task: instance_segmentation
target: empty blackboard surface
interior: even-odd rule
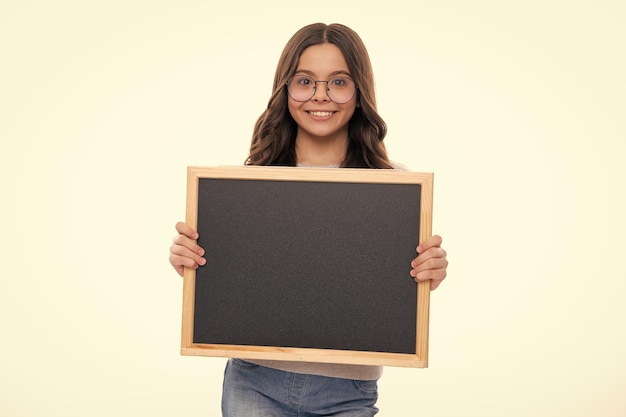
[[[285,167],[227,167],[211,168],[189,167],[188,172],[187,222],[199,232],[199,243],[206,251],[207,265],[196,270],[185,270],[182,353],[190,355],[223,356],[257,359],[295,360],[423,367],[427,364],[428,310],[428,286],[417,285],[409,275],[410,263],[419,242],[430,236],[432,196],[432,175],[388,170],[289,168]]]

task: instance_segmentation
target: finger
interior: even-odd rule
[[[174,245],[172,246],[180,246],[186,248],[190,251],[200,256],[204,256],[205,252],[203,248],[198,245],[195,240],[190,239],[190,238],[183,234],[179,234],[174,237],[173,241]]]
[[[427,271],[446,270],[447,266],[448,266],[448,262],[446,258],[432,258],[424,262],[423,262],[415,267],[410,271],[410,275],[415,278],[421,273]]]
[[[206,264],[206,259],[202,256],[204,251],[200,248],[202,252],[201,254],[195,252],[184,246],[175,244],[170,247],[170,254],[176,257],[186,258],[191,259],[195,264],[202,265]]]
[[[200,266],[190,258],[179,256],[174,254],[170,254],[169,260],[172,265],[180,276],[183,276],[185,267],[193,269],[196,269]]]
[[[171,264],[176,268],[182,266],[197,268],[198,266],[202,266],[206,264],[206,259],[199,255],[193,252],[186,247],[174,244],[170,248],[170,255],[169,259]]]
[[[427,279],[433,279],[445,275],[448,265],[448,261],[444,260],[436,259],[438,260],[433,259],[426,264],[418,268],[412,269],[410,273],[412,277],[420,281]]]
[[[197,240],[199,236],[197,232],[192,228],[190,226],[183,222],[177,222],[175,227],[176,227],[177,232],[190,238],[190,239]]]
[[[424,252],[420,254],[414,259],[411,262],[411,267],[416,268],[421,265],[430,260],[430,259],[443,258],[445,259],[447,256],[447,252],[443,248],[439,247],[432,247]]]
[[[441,236],[437,235],[433,235],[433,236],[429,238],[425,241],[421,243],[420,244],[416,249],[417,253],[421,254],[427,251],[428,249],[441,246],[442,242],[442,240]]]
[[[433,280],[431,280],[430,283],[430,290],[433,291],[438,288],[438,287],[442,282],[444,280],[437,280],[439,281]]]
[[[415,281],[419,283],[419,282],[430,281],[430,289],[433,290],[437,288],[446,277],[447,275],[446,269],[438,269],[434,270],[428,270],[420,272],[415,276]]]

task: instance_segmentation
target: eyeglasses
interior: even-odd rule
[[[338,104],[343,104],[348,102],[354,97],[357,87],[352,79],[344,76],[335,76],[326,81],[321,81],[315,80],[311,77],[306,75],[299,75],[289,79],[286,84],[289,96],[294,100],[300,102],[306,102],[313,98],[316,92],[317,87],[317,83],[326,83],[326,92],[330,100]]]

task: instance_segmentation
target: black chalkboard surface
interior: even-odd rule
[[[409,275],[410,261],[416,256],[415,247],[430,235],[432,203],[432,174],[384,170],[269,167],[188,167],[187,223],[199,230],[199,243],[206,251],[207,265],[196,270],[185,270],[184,287],[182,354],[193,355],[422,367],[427,366],[429,286],[417,285]]]

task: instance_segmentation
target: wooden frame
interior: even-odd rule
[[[415,297],[415,321],[409,325],[415,326],[415,343],[408,352],[365,351],[339,348],[274,346],[269,343],[258,344],[218,343],[199,341],[194,342],[194,334],[195,328],[194,317],[196,302],[203,302],[196,299],[196,286],[197,270],[185,268],[184,275],[181,355],[222,357],[233,357],[245,359],[299,361],[350,364],[392,366],[421,368],[428,367],[429,282],[416,284],[410,281],[417,289]],[[248,181],[295,182],[299,184],[313,183],[322,184],[329,183],[352,184],[399,184],[418,185],[421,193],[419,197],[419,236],[415,238],[416,244],[431,237],[433,180],[433,173],[419,173],[393,170],[341,169],[244,166],[246,167],[187,167],[187,205],[186,222],[193,228],[198,230],[199,184],[203,179],[218,180]],[[406,268],[406,278],[410,280],[408,273],[410,268],[407,261]],[[211,254],[207,254],[207,264],[212,262]],[[214,319],[224,321],[223,316]],[[378,337],[375,332],[372,337]]]

